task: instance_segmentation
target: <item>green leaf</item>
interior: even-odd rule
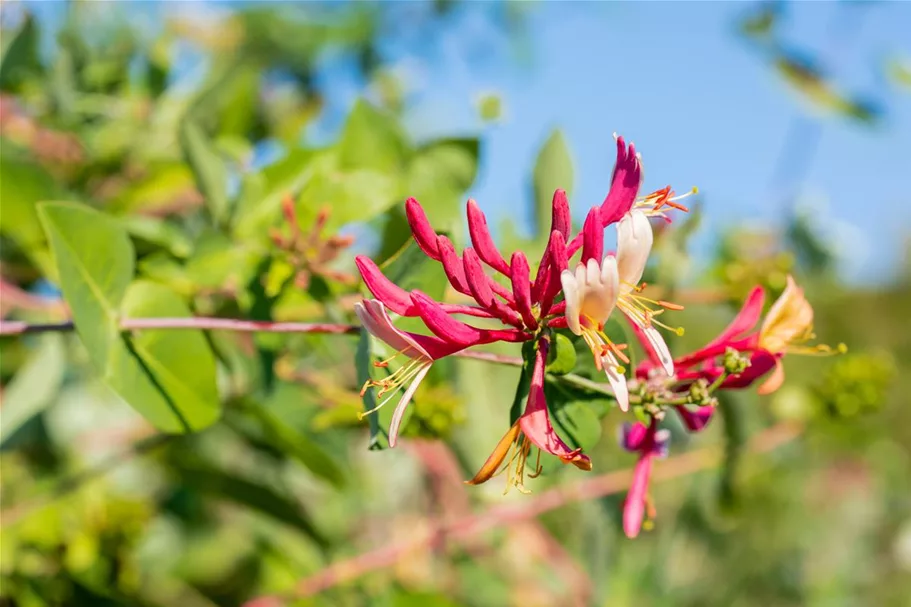
[[[174,208],[176,203],[184,201],[190,202],[197,194],[193,173],[184,163],[157,164],[147,167],[148,173],[140,179],[130,184],[112,200],[106,208],[115,213],[134,213],[139,211],[160,213]]]
[[[34,18],[30,15],[26,14],[24,21],[17,31],[12,33],[4,32],[3,39],[0,43],[0,90],[13,90],[24,78],[28,76],[28,72],[40,70],[40,64],[38,56],[38,33]]]
[[[372,380],[375,369],[371,349],[371,336],[366,330],[362,329],[360,334],[355,356],[355,363],[358,384],[362,385],[368,381]],[[378,414],[370,414],[365,417],[368,421],[370,438],[369,449],[384,449],[388,447],[387,433],[385,428],[381,428]],[[369,411],[375,408],[377,403],[374,390],[369,389],[364,392],[363,400],[364,404],[364,411]],[[403,424],[407,423],[407,419]]]
[[[570,372],[574,369],[576,362],[576,354],[575,347],[571,340],[562,334],[555,333],[548,355],[546,370],[549,373],[556,375],[562,375]]]
[[[344,224],[355,221],[364,222],[384,212],[398,202],[400,185],[397,174],[373,169],[342,169],[337,154],[327,153],[316,157],[311,164],[313,174],[303,187],[297,199],[296,206],[300,225],[306,228],[314,223],[318,214],[325,208],[331,211],[326,224],[326,234]]]
[[[179,407],[180,413],[192,429],[199,430],[215,422],[221,415],[220,401],[216,383],[216,369],[214,356],[203,332],[196,330],[163,330],[143,329],[131,337],[132,347],[155,379],[154,384]],[[190,318],[192,314],[183,301],[167,287],[157,283],[139,280],[131,284],[124,298],[121,308],[124,317],[133,319],[162,317],[171,318]]]
[[[228,219],[230,210],[227,191],[228,181],[228,170],[214,145],[209,141],[201,127],[189,119],[185,119],[180,128],[180,139],[184,155],[193,171],[197,186],[205,197],[207,206],[212,217],[216,223],[223,225]]]
[[[242,478],[234,474],[223,471],[200,461],[189,461],[185,458],[175,458],[172,462],[173,468],[179,475],[183,483],[199,491],[228,500],[266,515],[301,531],[321,546],[326,546],[326,540],[314,525],[305,509],[295,500],[280,494],[266,485]]]
[[[562,131],[558,129],[552,132],[540,150],[536,159],[533,174],[535,230],[539,238],[544,238],[548,233],[550,225],[553,194],[556,189],[564,189],[568,194],[572,191],[574,174],[572,158]]]
[[[602,432],[600,420],[594,408],[584,401],[573,401],[554,408],[555,403],[550,403],[554,410],[554,421],[558,428],[558,432],[572,447],[581,448],[586,451],[591,449],[599,442]]]
[[[460,204],[465,192],[472,186],[477,174],[479,151],[479,140],[474,138],[446,139],[434,142],[419,149],[409,167],[407,181],[407,194],[419,200],[437,225],[453,230],[461,227]]]
[[[122,333],[119,328],[121,309],[127,317],[169,316],[174,317],[190,317],[189,311],[180,299],[163,286],[146,282],[131,284],[134,268],[134,252],[126,230],[112,217],[75,203],[44,203],[39,206],[39,216],[49,239],[65,300],[71,309],[76,329],[93,363],[108,384],[125,400],[161,431],[177,433],[204,428],[215,421],[220,413],[215,381],[214,360],[202,333],[195,331],[144,331],[133,338]]]
[[[3,152],[0,156],[0,200],[2,204],[0,215],[0,233],[9,238],[47,274],[53,269],[45,245],[45,238],[36,210],[36,204],[41,201],[54,198],[62,192],[55,184],[55,180],[46,170],[23,155],[15,153],[13,147],[3,140],[2,144]]]
[[[186,258],[193,251],[193,244],[188,234],[176,223],[161,218],[141,215],[130,215],[122,218],[121,220],[130,235],[139,240],[161,246],[174,256],[180,258]]]
[[[383,112],[361,99],[357,103],[349,116],[337,145],[339,157],[339,168],[343,170],[356,170],[369,169],[388,174],[395,174],[402,170],[411,152],[409,143],[396,119],[391,115]]]
[[[66,359],[62,335],[46,334],[41,337],[37,349],[13,377],[12,381],[5,387],[3,395],[4,406],[0,410],[0,445],[4,444],[20,427],[51,403],[59,390],[64,378]]]

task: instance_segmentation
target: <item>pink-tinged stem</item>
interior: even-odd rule
[[[321,323],[292,323],[256,321],[206,317],[191,317],[189,318],[145,318],[123,319],[120,324],[121,330],[162,329],[183,330],[187,329],[204,330],[221,330],[239,332],[304,333],[343,334],[353,334],[359,331],[360,327],[356,325]],[[74,330],[74,325],[71,321],[45,324],[31,324],[19,321],[0,321],[0,335],[13,335],[42,332],[65,332]]]

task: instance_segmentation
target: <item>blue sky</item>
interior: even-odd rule
[[[572,200],[578,213],[602,198],[608,185],[614,150],[611,133],[616,131],[635,141],[644,158],[647,190],[672,183],[679,192],[697,184],[703,194],[707,220],[697,247],[704,252],[711,244],[711,234],[722,225],[755,222],[772,223],[782,214],[784,184],[773,182],[776,164],[793,119],[811,115],[756,53],[734,35],[736,18],[751,5],[736,2],[546,3],[530,15],[531,60],[518,70],[507,45],[478,12],[464,15],[413,61],[431,65],[414,130],[441,134],[454,125],[476,125],[471,99],[481,90],[497,90],[505,96],[506,120],[485,132],[484,169],[471,193],[486,209],[507,217],[514,202],[527,195],[528,176],[537,148],[554,125],[564,129],[576,160],[577,184]],[[820,228],[846,253],[845,274],[864,283],[887,279],[911,234],[911,197],[905,184],[911,169],[911,94],[888,86],[881,74],[882,59],[890,54],[910,55],[911,47],[899,24],[911,24],[911,3],[884,3],[859,9],[833,2],[791,4],[786,35],[795,45],[827,52],[836,63],[837,79],[853,90],[871,92],[884,101],[887,111],[882,125],[872,129],[837,120],[823,120],[819,146],[805,179],[799,185],[800,199],[822,206]],[[832,39],[826,30],[832,19],[861,19],[855,40]],[[493,60],[481,67],[467,58],[465,39],[484,47]]]
[[[720,226],[759,222],[772,224],[781,216],[785,192],[793,186],[772,180],[787,132],[796,118],[811,116],[758,54],[734,34],[736,21],[754,2],[537,2],[527,14],[526,32],[519,44],[495,24],[504,12],[501,4],[469,1],[438,27],[418,30],[392,26],[384,41],[385,51],[409,76],[414,90],[406,121],[416,138],[457,133],[480,133],[483,137],[481,173],[470,193],[492,216],[526,225],[527,215],[509,216],[529,195],[529,177],[536,151],[553,127],[563,128],[576,161],[576,186],[571,200],[578,214],[602,199],[608,186],[614,151],[611,135],[614,130],[634,141],[644,157],[647,190],[671,184],[680,192],[698,184],[707,218],[695,247],[705,255]],[[888,279],[911,236],[911,200],[904,182],[911,170],[911,92],[890,86],[881,75],[885,56],[911,56],[911,42],[901,26],[911,23],[911,3],[798,2],[790,4],[783,33],[791,44],[830,59],[838,81],[853,90],[869,93],[885,104],[884,123],[873,129],[838,120],[822,120],[820,142],[806,176],[797,187],[801,199],[823,208],[818,214],[820,228],[844,252],[844,275],[866,284]],[[339,128],[348,107],[364,92],[362,84],[343,61],[329,61],[321,76],[332,109],[311,135],[328,138]],[[491,91],[502,95],[506,116],[495,125],[482,125],[474,103],[479,94]],[[193,10],[187,4],[131,5],[130,15]],[[833,19],[857,35],[830,34]],[[29,2],[30,7],[49,15],[48,4]]]

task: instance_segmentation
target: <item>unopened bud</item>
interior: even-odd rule
[[[746,370],[750,365],[749,359],[734,348],[728,347],[725,352],[723,361],[723,365],[726,372],[733,375],[739,374]]]
[[[704,379],[700,378],[690,385],[688,397],[690,403],[701,406],[704,405],[710,396],[708,389],[708,382]]]

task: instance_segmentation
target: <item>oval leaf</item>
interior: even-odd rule
[[[126,314],[137,316],[189,316],[189,311],[179,298],[165,287],[142,282],[130,287],[134,270],[134,251],[126,230],[112,217],[75,203],[42,203],[39,207],[39,215],[49,241],[65,299],[71,309],[75,326],[93,364],[106,382],[128,403],[160,430],[175,433],[201,429],[215,421],[220,413],[215,381],[214,360],[202,333],[193,331],[147,331],[135,336],[122,335],[119,326],[121,305]]]

